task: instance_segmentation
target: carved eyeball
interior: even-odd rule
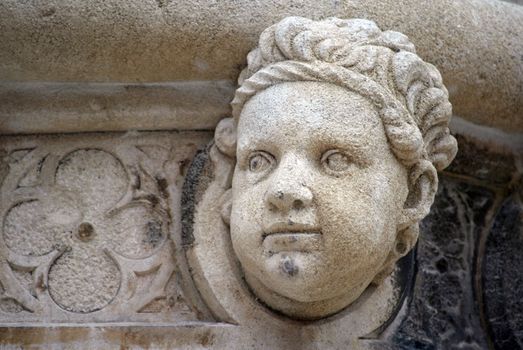
[[[249,170],[255,173],[259,173],[269,171],[272,166],[274,162],[274,157],[268,153],[262,151],[258,151],[254,153],[249,157]]]
[[[330,174],[337,176],[343,175],[345,173],[351,168],[352,162],[349,157],[345,154],[338,150],[329,150],[323,154],[321,159],[321,163],[325,170]]]

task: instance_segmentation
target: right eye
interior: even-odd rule
[[[274,162],[274,157],[268,153],[262,151],[258,151],[254,153],[249,157],[249,171],[256,173],[265,172],[271,168]]]
[[[350,171],[351,167],[353,164],[347,155],[342,152],[338,150],[334,149],[335,150],[330,150],[324,153],[321,159],[321,162],[325,170],[330,174],[337,177],[342,176]]]

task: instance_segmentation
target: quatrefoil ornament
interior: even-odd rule
[[[123,161],[108,150],[87,147],[66,151],[37,148],[12,151],[8,157],[10,169],[1,189],[2,234],[0,241],[0,250],[3,261],[0,267],[0,278],[3,282],[3,299],[27,311],[39,314],[67,312],[79,313],[106,312],[138,312],[153,300],[162,297],[165,285],[173,273],[172,248],[168,241],[168,218],[165,195],[164,178],[160,175],[161,167],[155,170],[143,147],[135,147]],[[144,293],[136,293],[136,277],[155,272],[150,288]],[[24,272],[31,275],[29,283],[22,283],[17,276]]]

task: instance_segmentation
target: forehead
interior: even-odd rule
[[[307,139],[313,136],[321,136],[327,138],[349,138],[353,140],[369,138],[385,140],[382,123],[376,110],[372,103],[363,97],[342,87],[333,84],[321,82],[290,82],[275,85],[253,96],[245,105],[240,116],[238,127],[238,142],[240,146],[250,143],[254,139],[271,139],[282,142],[288,139]]]

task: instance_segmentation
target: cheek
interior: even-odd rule
[[[342,179],[318,190],[318,204],[321,224],[326,242],[333,250],[342,251],[337,258],[350,260],[381,255],[382,250],[387,250],[394,238],[396,224],[398,212],[394,192],[387,182],[377,180],[369,181],[369,176],[360,176],[359,179],[365,178],[366,182],[355,179]]]
[[[261,246],[261,227],[263,208],[263,190],[257,186],[242,186],[241,181],[237,181],[233,184],[231,218],[230,224],[231,232],[231,239],[235,250],[237,254],[242,256],[254,249]]]

